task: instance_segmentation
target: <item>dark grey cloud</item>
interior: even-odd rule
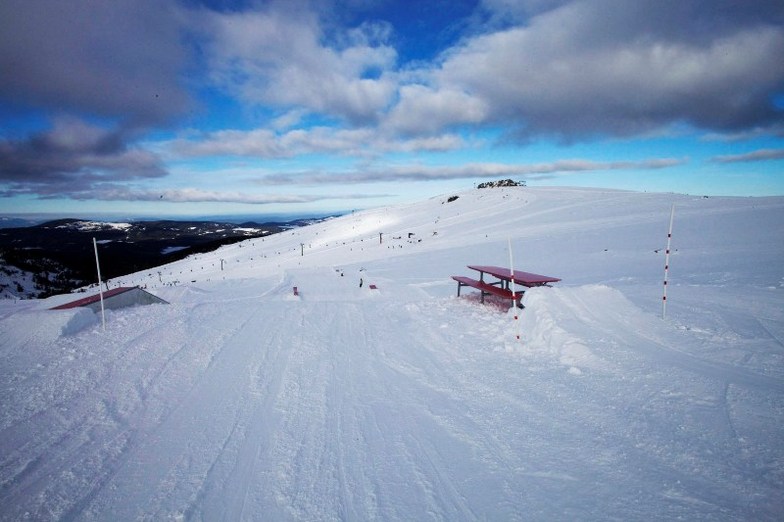
[[[110,1],[4,0],[0,5],[0,101],[6,106],[45,114],[51,127],[28,136],[0,139],[0,182],[4,186],[3,195],[29,194],[44,198],[88,190],[105,183],[164,176],[166,171],[157,155],[133,145],[139,133],[151,127],[170,123],[191,104],[181,79],[189,59],[183,38],[185,34],[178,4],[169,0],[114,0]],[[6,136],[18,136],[23,132],[10,129]],[[97,125],[86,121],[101,121]]]
[[[121,0],[101,1],[79,0],[3,0],[0,4],[0,97],[8,102],[48,110],[67,111],[108,117],[129,125],[157,124],[182,112],[188,106],[188,97],[180,82],[187,59],[176,4],[168,0]]]
[[[131,181],[166,176],[167,172],[157,155],[148,151],[128,146],[126,137],[117,131],[89,125],[80,120],[69,118],[56,119],[53,129],[19,140],[0,140],[0,184],[6,187],[2,195],[33,194],[44,197],[88,190],[107,182]]]
[[[508,124],[524,135],[550,134],[572,139],[595,135],[635,136],[683,123],[718,132],[736,132],[744,129],[775,126],[784,121],[784,113],[772,100],[784,90],[784,3],[779,1],[681,0],[676,1],[642,0],[627,2],[608,0],[586,0],[567,3],[534,2],[540,10],[518,25],[471,38],[445,54],[440,69],[433,69],[433,80],[440,90],[451,92],[458,89],[477,98],[488,108],[485,123]],[[498,0],[485,6],[509,9],[509,3]]]

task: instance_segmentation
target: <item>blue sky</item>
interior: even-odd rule
[[[448,1],[334,0],[243,1],[123,0],[112,1],[4,0],[0,5],[0,213],[117,214],[135,215],[316,214],[394,204],[470,188],[481,181],[505,178],[526,181],[529,186],[584,186],[711,195],[784,195],[784,5],[780,1],[694,0],[454,0]]]

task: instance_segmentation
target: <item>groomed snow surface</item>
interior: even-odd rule
[[[261,239],[255,239],[110,282],[110,286],[139,284],[170,303],[107,312],[105,330],[98,314],[85,310],[48,311],[51,307],[81,296],[60,296],[40,301],[5,301],[0,306],[0,512],[3,520],[783,520],[784,512],[784,198],[704,198],[667,194],[515,187],[467,191],[448,203],[449,194],[411,205],[364,211]],[[473,275],[466,264],[508,265],[510,240],[516,269],[563,278],[559,284],[527,291],[518,320],[508,304],[488,297],[484,306],[470,287],[458,299],[452,275]],[[672,203],[676,205],[666,319],[662,319],[662,285],[667,228]]]

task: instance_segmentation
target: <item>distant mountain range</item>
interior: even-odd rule
[[[327,217],[279,222],[248,222],[239,224],[208,221],[181,221],[169,220],[126,222],[108,222],[73,219],[61,219],[30,226],[0,228],[0,295],[7,298],[40,298],[68,292],[97,281],[93,238],[97,241],[103,279],[108,279],[182,259],[195,253],[212,251],[223,245],[251,238],[262,237],[327,219]]]
[[[23,218],[4,216],[0,216],[0,229],[7,228],[15,228],[32,226],[41,222],[42,220]]]

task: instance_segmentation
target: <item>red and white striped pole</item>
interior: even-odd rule
[[[671,208],[671,212],[667,240],[667,244],[665,252],[665,260],[664,277],[663,288],[662,311],[662,319],[665,319],[666,315],[667,293],[669,262],[671,247],[671,242],[675,207],[673,203]]]
[[[520,341],[520,332],[518,314],[514,273],[513,255],[512,253],[511,240],[509,237],[508,240],[509,260],[510,266],[510,277],[512,297],[512,307],[514,311],[514,318],[516,335],[516,339]]]

